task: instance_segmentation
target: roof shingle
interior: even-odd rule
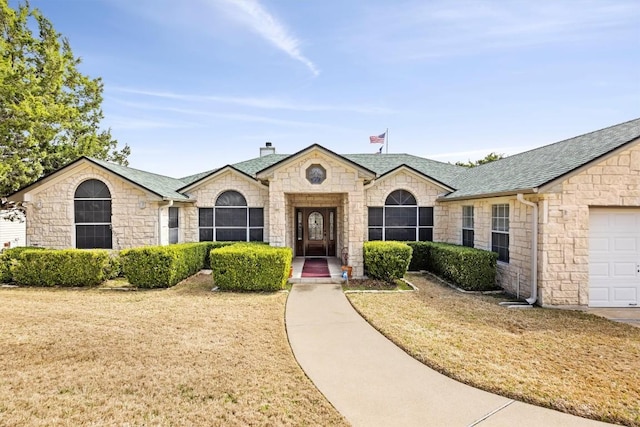
[[[185,185],[183,181],[173,178],[144,171],[124,166],[93,158],[87,158],[91,161],[132,182],[164,198],[176,200],[189,200],[189,197],[176,190]]]
[[[532,190],[563,176],[633,141],[640,140],[640,118],[572,138],[469,169],[407,154],[347,154],[342,157],[375,173],[379,177],[401,166],[405,165],[455,190],[443,199],[473,198]],[[139,170],[96,159],[90,158],[91,161],[163,197],[178,200],[189,200],[188,196],[179,192],[180,189],[207,177],[221,168],[214,169],[178,179]],[[292,155],[280,154],[270,154],[234,164],[230,166],[254,178],[258,172],[286,159]]]
[[[456,191],[446,195],[446,199],[479,197],[499,193],[513,193],[519,190],[531,190],[563,176],[640,137],[640,118],[606,128],[508,157],[466,170],[457,180]]]

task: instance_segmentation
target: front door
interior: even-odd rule
[[[296,256],[336,256],[336,212],[335,208],[301,208],[296,210],[296,219],[297,223],[296,232]]]

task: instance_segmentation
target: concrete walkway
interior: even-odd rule
[[[600,316],[616,322],[626,323],[640,328],[640,307],[618,308],[594,308],[590,307],[584,310],[585,312]]]
[[[470,387],[437,373],[409,356],[379,333],[358,315],[347,300],[338,284],[295,284],[288,298],[286,309],[286,323],[290,344],[301,367],[318,388],[334,406],[354,426],[554,426],[603,426],[609,425],[526,404]]]

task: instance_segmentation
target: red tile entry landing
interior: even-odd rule
[[[301,277],[306,278],[315,278],[330,277],[330,274],[327,262],[327,260],[323,258],[307,258],[304,262]]]

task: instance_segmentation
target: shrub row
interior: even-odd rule
[[[8,249],[4,249],[0,254],[0,283],[9,283],[13,282],[13,276],[11,271],[11,267],[19,258],[22,253],[27,250],[42,250],[45,248],[38,247],[26,246],[24,247],[17,247]]]
[[[37,247],[21,247],[4,250],[0,255],[0,283],[15,282],[22,285],[43,286],[94,286],[105,280],[117,277],[123,272],[131,285],[144,288],[169,287],[194,274],[203,268],[210,268],[210,254],[213,249],[236,245],[238,242],[202,242],[163,246],[148,246],[125,250],[119,253],[103,250],[47,250]],[[262,244],[240,244],[246,246],[268,248]],[[292,265],[290,250],[288,266]]]
[[[241,243],[212,250],[210,256],[212,273],[215,284],[222,290],[243,291],[273,291],[284,289],[288,278],[292,259],[292,249],[285,247],[273,247],[257,244]]]
[[[486,290],[497,289],[495,282],[496,275],[497,253],[453,244],[429,242],[408,242],[413,249],[414,257],[409,267],[412,270],[425,270],[433,273],[445,279],[466,290]]]
[[[211,267],[210,255],[212,250],[218,248],[230,246],[238,243],[236,242],[216,242],[210,241],[208,242],[202,242],[200,243],[206,247],[205,259],[204,262],[204,267],[202,268],[210,269]]]
[[[105,280],[113,269],[109,252],[105,250],[32,250],[22,250],[17,259],[10,268],[13,281],[20,285],[43,286],[94,286]]]
[[[391,283],[395,280],[404,277],[412,257],[412,248],[408,245],[402,242],[388,241],[371,241],[364,244],[364,264],[368,274],[371,278],[383,280]]]
[[[148,246],[123,250],[120,255],[124,275],[132,285],[145,288],[170,287],[194,274],[204,267],[206,259],[209,242],[203,243],[187,243],[164,246]]]

